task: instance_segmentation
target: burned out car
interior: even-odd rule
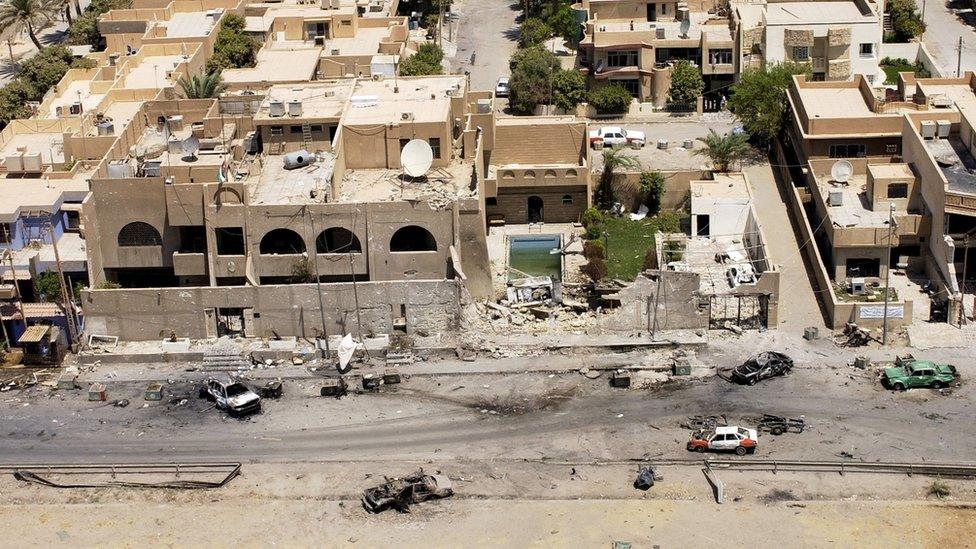
[[[402,512],[408,512],[410,505],[433,499],[447,498],[453,495],[452,483],[446,475],[427,475],[422,470],[401,478],[386,478],[386,482],[378,486],[364,490],[362,498],[362,503],[365,509],[373,514],[392,508]]]
[[[231,416],[239,417],[259,412],[261,408],[261,398],[244,384],[228,377],[208,377],[199,390],[199,397],[213,401],[218,409],[226,411]]]
[[[737,383],[751,385],[761,380],[790,373],[793,366],[793,360],[785,354],[772,351],[766,351],[750,358],[746,361],[733,369],[731,373],[731,380]]]

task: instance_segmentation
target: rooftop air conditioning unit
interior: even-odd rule
[[[853,295],[866,295],[868,292],[868,287],[863,277],[856,277],[850,279],[850,293]]]
[[[948,138],[950,133],[951,124],[949,120],[936,120],[937,134],[938,138],[943,139]]]
[[[340,55],[340,51],[339,48],[331,48],[330,53],[330,55],[335,56],[336,56]]]
[[[301,116],[302,112],[302,102],[298,100],[293,100],[288,102],[288,112],[289,116],[296,117]]]
[[[183,131],[184,127],[184,117],[181,115],[173,115],[168,117],[167,118],[167,123],[171,132],[178,132]]]
[[[839,206],[843,205],[843,196],[844,194],[842,190],[830,190],[828,194],[828,206]]]
[[[22,155],[20,153],[12,155],[5,156],[5,166],[8,173],[19,173],[24,171]]]
[[[401,120],[406,121],[411,121],[415,118],[412,112],[404,112],[402,113],[401,114]]]
[[[114,160],[109,162],[107,167],[108,177],[111,178],[130,178],[133,176],[131,163],[127,160]]]
[[[97,135],[101,136],[105,136],[114,135],[114,124],[109,121],[104,121],[96,124],[97,131]]]
[[[939,95],[932,97],[931,102],[932,106],[936,108],[951,108],[953,105],[953,101],[948,97],[944,95]]]
[[[478,99],[477,104],[477,114],[487,114],[492,112],[492,104],[491,99]]]
[[[43,168],[42,163],[41,155],[38,151],[34,153],[25,153],[22,158],[23,170],[25,172],[41,172]]]
[[[82,113],[83,106],[81,102],[73,102],[69,107],[69,113],[72,115],[78,115]]]
[[[162,162],[158,160],[153,160],[151,161],[145,161],[143,165],[143,172],[145,177],[161,177],[161,170]]]
[[[115,53],[114,54],[110,54],[108,58],[108,62],[109,66],[115,66],[121,54]]]
[[[285,112],[285,106],[283,101],[270,101],[269,106],[269,117],[280,117],[284,116]]]
[[[923,139],[934,139],[936,136],[936,122],[929,120],[925,120],[921,122],[921,135]]]

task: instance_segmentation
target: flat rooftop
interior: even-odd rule
[[[258,170],[252,163],[252,172],[247,181],[250,204],[272,205],[320,203],[326,201],[331,188],[335,158],[331,153],[319,153],[317,161],[310,165],[290,170],[284,169],[284,156],[269,156],[264,159],[263,166]],[[315,197],[311,197],[314,191]]]
[[[180,12],[174,13],[168,21],[160,21],[156,24],[166,29],[166,37],[170,38],[175,37],[204,37],[208,35],[214,26],[214,22],[213,18],[207,15],[206,11],[196,11],[192,12]]]
[[[681,262],[687,264],[690,271],[700,275],[700,283],[699,287],[702,294],[708,295],[729,293],[733,291],[728,282],[726,274],[729,267],[735,263],[749,263],[751,258],[741,239],[733,241],[716,241],[704,236],[697,236],[688,238]],[[733,258],[726,263],[718,262],[715,258],[723,255]]]
[[[58,255],[60,259],[60,265],[63,270],[71,272],[85,271],[87,262],[85,242],[78,233],[63,233],[57,240]],[[37,247],[28,246],[13,252],[14,262],[17,270],[22,272],[32,264],[36,265],[37,272],[48,270],[54,271],[58,268],[54,252],[54,246],[49,243],[45,243]]]
[[[0,151],[0,156],[12,155],[22,151],[29,154],[41,153],[42,162],[46,165],[64,162],[63,137],[62,132],[51,132],[49,133],[18,133],[13,135]]]
[[[221,74],[223,81],[228,84],[232,84],[292,82],[304,82],[312,79],[317,69],[322,51],[322,47],[304,47],[290,50],[262,48],[257,55],[256,66],[252,68],[230,69],[225,69]]]
[[[934,84],[923,82],[919,82],[918,87],[925,95],[929,99],[939,96],[944,96],[951,100],[960,110],[976,112],[976,91],[973,90],[968,83],[952,84]]]
[[[798,87],[800,99],[809,119],[822,118],[830,119],[835,118],[869,117],[875,114],[869,107],[859,89],[852,87]]]
[[[863,14],[854,2],[846,1],[815,2],[788,2],[767,4],[765,18],[767,25],[808,25],[825,24],[864,23],[877,20],[873,14]]]
[[[41,210],[53,213],[59,210],[64,202],[81,202],[87,195],[89,191],[88,179],[92,176],[93,170],[77,173],[73,178],[66,179],[46,178],[20,178],[12,177],[0,178],[0,222],[9,223],[14,221],[24,212],[32,210]]]
[[[976,160],[956,133],[945,139],[928,139],[923,141],[926,148],[933,157],[948,182],[948,189],[954,192],[970,194],[976,194]]]
[[[93,93],[91,89],[92,80],[77,80],[70,83],[60,95],[52,101],[49,112],[41,113],[44,118],[58,118],[58,108],[61,107],[66,115],[69,107],[73,104],[80,101],[84,112],[88,112],[96,109],[106,95],[104,94]]]
[[[166,75],[168,71],[175,69],[185,62],[185,58],[181,55],[165,55],[163,56],[151,56],[143,58],[141,62],[125,75],[122,87],[132,89],[159,88],[167,83]]]
[[[318,81],[306,84],[284,85],[271,86],[262,102],[259,112],[255,114],[254,119],[264,121],[279,121],[284,123],[293,118],[289,116],[279,117],[270,117],[270,102],[275,101],[285,102],[286,114],[289,101],[300,101],[302,105],[302,115],[295,120],[330,118],[338,120],[342,115],[346,104],[353,91],[356,82],[354,78],[348,78],[326,81]]]
[[[352,95],[350,108],[347,109],[343,119],[343,125],[368,125],[385,124],[402,119],[403,115],[409,113],[415,122],[443,122],[449,117],[451,98],[465,87],[466,78],[458,74],[434,77],[385,79],[379,81],[365,80],[358,81]]]
[[[445,206],[461,198],[476,195],[470,189],[470,180],[473,163],[454,159],[451,164],[443,168],[432,168],[424,178],[410,178],[403,175],[401,170],[381,169],[359,170],[347,170],[340,185],[340,195],[336,201],[341,202],[386,202],[404,200],[425,200],[435,207]]]
[[[831,182],[829,174],[817,174],[817,187],[825,203],[829,204],[829,191],[843,191],[842,205],[827,205],[827,215],[832,224],[836,227],[845,228],[855,227],[870,228],[887,228],[888,216],[888,211],[873,211],[867,196],[867,179],[866,174],[854,174],[846,184]]]
[[[128,125],[136,115],[144,103],[141,101],[114,101],[101,111],[104,116],[112,120],[116,134],[120,134]],[[97,130],[93,127],[88,135],[93,135],[97,134]]]
[[[745,177],[740,174],[729,174],[715,173],[712,180],[698,180],[690,182],[690,191],[693,198],[701,198],[739,200],[751,201],[751,195]]]
[[[358,27],[355,37],[349,38],[334,38],[326,41],[323,51],[323,57],[340,56],[359,56],[372,55],[379,52],[379,45],[382,41],[390,36],[390,29],[386,27],[376,27],[370,28]],[[332,53],[337,49],[339,53]]]

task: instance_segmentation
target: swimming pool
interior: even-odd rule
[[[509,280],[531,276],[550,276],[555,281],[561,280],[562,254],[551,254],[550,250],[561,248],[561,235],[514,235],[509,237],[509,252],[508,265],[511,269],[507,272]]]

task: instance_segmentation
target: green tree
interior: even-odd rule
[[[17,119],[29,118],[33,113],[27,106],[27,101],[33,101],[37,93],[29,82],[18,78],[11,82],[0,90],[0,130],[12,120]]]
[[[925,25],[922,20],[916,4],[914,0],[889,0],[885,7],[886,12],[891,15],[892,37],[896,42],[905,42],[922,35],[925,29]]]
[[[555,35],[561,37],[568,42],[572,42],[576,39],[579,32],[580,26],[569,3],[565,1],[555,1],[546,5],[542,12],[541,17],[552,30]]]
[[[578,105],[586,101],[586,79],[578,70],[572,69],[570,70],[560,70],[556,72],[553,78],[553,101],[555,106],[566,111],[571,111]]]
[[[548,104],[553,90],[553,79],[558,66],[558,61],[552,53],[540,46],[536,46],[518,50],[513,54],[510,64],[512,68],[509,84],[510,90],[509,104],[512,109],[521,113],[531,113],[538,104]]]
[[[58,302],[62,301],[62,293],[58,274],[50,270],[46,270],[38,275],[35,280],[35,284],[37,292],[40,296],[40,300],[44,302]]]
[[[37,93],[34,100],[40,100],[50,87],[58,83],[64,75],[72,66],[74,59],[69,50],[63,46],[52,46],[43,49],[36,55],[25,61],[22,65],[18,78],[30,83]]]
[[[598,208],[605,211],[610,210],[616,200],[615,191],[613,185],[614,178],[617,171],[628,169],[639,169],[640,165],[639,161],[636,157],[624,154],[622,149],[610,148],[603,150],[602,156],[603,162],[603,168],[594,198],[594,202]]]
[[[216,98],[227,89],[227,85],[221,80],[221,76],[219,72],[212,72],[208,73],[201,73],[188,76],[182,76],[178,81],[182,96],[187,99],[197,99]]]
[[[732,94],[728,104],[729,109],[741,120],[747,132],[763,140],[773,139],[779,134],[787,108],[787,90],[791,84],[794,75],[807,73],[808,69],[800,64],[788,63],[770,64],[764,69],[750,68],[743,71],[738,82],[731,89]]]
[[[649,210],[648,215],[653,216],[658,214],[660,210],[662,198],[665,191],[665,176],[659,171],[648,172],[647,171],[640,173],[639,182],[639,189],[642,202]]]
[[[695,150],[693,154],[697,156],[705,156],[709,158],[715,170],[721,172],[728,172],[742,158],[749,149],[748,136],[744,133],[731,133],[720,135],[714,129],[710,129],[709,135],[698,139],[706,145],[701,149]]]
[[[543,44],[548,40],[553,37],[553,30],[545,22],[538,18],[530,17],[521,24],[519,30],[519,45],[524,48]]]
[[[700,70],[696,67],[686,60],[680,60],[672,67],[671,74],[671,80],[668,94],[669,102],[685,104],[697,101],[704,88],[704,82]]]
[[[419,46],[417,52],[400,63],[399,68],[399,75],[406,76],[436,75],[442,74],[443,70],[442,62],[443,56],[443,52],[441,48],[433,43],[424,43]]]
[[[616,84],[612,84],[597,89],[590,92],[588,96],[589,102],[596,110],[600,114],[622,114],[628,112],[633,98],[626,88]]]
[[[39,52],[43,48],[35,33],[51,23],[53,19],[61,10],[61,0],[4,0],[0,5],[0,28],[7,32],[18,32],[24,29]]]
[[[261,44],[244,32],[245,22],[244,18],[238,14],[228,13],[222,20],[220,30],[215,41],[213,54],[207,63],[207,72],[215,72],[228,68],[234,68],[253,67],[256,63],[256,54]]]

